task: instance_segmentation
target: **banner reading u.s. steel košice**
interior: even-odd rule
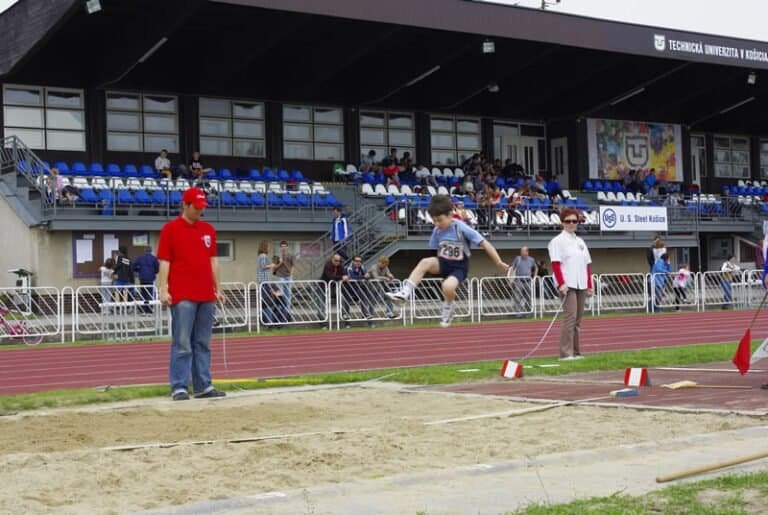
[[[610,179],[621,179],[631,170],[642,170],[646,172],[654,168],[657,179],[671,181],[682,181],[682,163],[681,130],[680,125],[659,123],[601,119],[587,119],[588,138],[589,174],[590,178]]]
[[[599,205],[600,219],[600,227],[602,231],[642,231],[667,232],[668,228],[667,207],[655,207]]]

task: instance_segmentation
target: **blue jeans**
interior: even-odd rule
[[[280,281],[279,287],[283,297],[285,304],[285,308],[289,314],[291,310],[291,306],[292,276],[278,276],[278,280]]]
[[[210,345],[215,309],[215,302],[194,302],[185,300],[171,306],[171,317],[172,341],[170,357],[169,375],[172,394],[181,391],[188,391],[190,375],[195,394],[203,393],[211,388],[210,362],[211,356]]]
[[[732,301],[732,295],[731,282],[728,280],[722,280],[723,298],[723,306],[724,310]]]

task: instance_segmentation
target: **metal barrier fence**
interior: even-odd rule
[[[331,307],[329,286],[325,281],[315,280],[303,281],[266,281],[260,284],[250,283],[248,288],[256,294],[249,294],[249,298],[256,298],[256,322],[257,332],[262,327],[281,327],[287,325],[312,324],[330,324],[330,317]],[[253,314],[251,309],[248,314]]]
[[[442,284],[443,278],[424,278],[415,290],[411,300],[411,320],[441,319],[442,314],[443,299]],[[473,278],[460,284],[456,292],[454,318],[469,318],[474,321],[473,291],[477,291],[477,279]]]
[[[651,274],[649,277],[649,284],[651,287],[651,301],[649,307],[651,311],[657,311],[663,308],[673,308],[677,310],[689,308],[699,309],[698,296],[699,282],[695,274],[689,274],[687,275],[677,272]]]
[[[163,310],[157,299],[157,293],[154,286],[137,285],[129,286],[102,285],[98,286],[81,286],[76,289],[73,310],[73,332],[84,335],[101,335],[108,340],[122,340],[152,335],[159,335],[162,328]]]
[[[57,335],[62,330],[61,315],[61,294],[56,288],[46,287],[32,287],[30,288],[0,288],[0,341],[5,340],[33,345],[41,342],[45,336]]]
[[[478,320],[481,321],[483,316],[487,317],[502,316],[516,316],[527,315],[536,316],[536,289],[540,282],[529,276],[514,276],[512,277],[484,277],[479,280],[477,299]]]
[[[747,305],[747,294],[742,277],[742,272],[724,272],[714,271],[712,272],[705,272],[700,274],[700,299],[703,310],[714,307],[719,307],[722,309]]]
[[[350,280],[335,283],[335,298],[338,299],[336,314],[336,327],[339,328],[343,322],[345,327],[350,327],[353,322],[366,322],[369,327],[375,327],[375,322],[385,320],[404,320],[404,309],[386,297],[385,293],[399,290],[402,284],[399,280],[388,281],[374,280]]]
[[[746,297],[747,307],[756,307],[761,301],[765,293],[764,279],[762,270],[748,270],[744,272],[743,278],[747,295]]]
[[[215,313],[215,328],[227,329],[242,328],[247,327],[249,315],[248,310],[248,289],[245,283],[239,282],[226,282],[221,284],[221,289],[225,299],[223,305],[217,302]]]
[[[649,297],[648,286],[648,274],[636,273],[628,274],[600,274],[597,278],[596,285],[597,309],[598,315],[604,311],[627,310],[647,310]]]

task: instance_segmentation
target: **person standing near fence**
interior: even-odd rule
[[[680,268],[677,273],[673,281],[673,289],[675,296],[676,311],[680,311],[681,298],[683,303],[688,303],[686,291],[690,282],[691,274],[688,264],[681,264]]]
[[[115,280],[114,284],[118,286],[117,291],[117,298],[118,302],[127,302],[131,298],[133,293],[132,288],[134,284],[134,275],[132,262],[127,253],[127,248],[124,246],[119,246],[117,258],[115,258],[115,266],[114,270]]]
[[[660,312],[663,298],[664,288],[668,279],[668,275],[671,270],[669,262],[669,255],[665,252],[656,260],[651,274],[654,290],[652,312]]]
[[[101,310],[102,314],[109,314],[113,311],[112,307],[113,297],[113,289],[111,288],[114,278],[114,260],[111,258],[107,258],[104,263],[99,269],[100,273],[100,290],[102,302]]]
[[[288,242],[284,240],[280,242],[280,254],[278,262],[275,265],[273,271],[279,282],[279,289],[281,293],[282,301],[285,307],[287,322],[292,318],[291,312],[292,306],[291,300],[292,298],[292,280],[294,269],[295,260],[294,256],[288,249]]]
[[[734,255],[728,255],[727,259],[724,262],[721,267],[721,284],[723,292],[723,303],[721,307],[725,311],[732,302],[732,283],[735,278],[735,274],[740,271],[740,267],[736,263]]]
[[[371,279],[377,282],[380,287],[381,299],[383,302],[386,310],[385,314],[387,318],[394,318],[393,304],[386,294],[389,290],[389,283],[395,280],[394,276],[389,269],[389,258],[386,256],[381,256],[376,265],[370,270]]]
[[[586,298],[593,296],[593,290],[590,252],[585,242],[575,234],[579,221],[579,211],[572,208],[564,208],[560,214],[563,231],[548,243],[548,251],[558,289],[563,299],[564,320],[561,327],[560,346],[560,359],[565,360],[581,359],[580,344],[580,323],[583,315]]]
[[[339,207],[334,207],[332,211],[334,217],[332,222],[331,235],[334,252],[340,254],[345,261],[348,260],[347,249],[349,234],[349,225],[347,215],[343,213]]]
[[[182,213],[178,218],[165,224],[161,231],[158,249],[159,266],[158,285],[161,304],[170,306],[172,338],[169,371],[172,398],[177,401],[189,399],[189,379],[191,375],[195,398],[224,397],[225,393],[217,390],[212,386],[210,370],[210,341],[213,328],[216,301],[224,302],[224,296],[221,292],[215,228],[200,219],[203,212],[208,205],[205,194],[200,188],[190,188],[182,195]]]
[[[133,263],[133,272],[138,275],[140,285],[140,296],[144,302],[141,308],[142,313],[149,315],[152,313],[153,309],[149,302],[154,300],[155,295],[154,288],[156,276],[159,271],[159,263],[156,257],[152,253],[152,248],[147,246],[143,255],[138,257]]]
[[[349,311],[349,303],[357,303],[360,305],[361,311],[370,328],[374,328],[372,306],[374,298],[373,295],[373,290],[368,282],[370,275],[366,270],[362,262],[362,257],[358,255],[353,258],[351,263],[347,268],[342,280],[341,287],[341,292],[342,316],[345,320],[344,328],[348,328],[352,327],[349,321],[350,316]]]
[[[534,258],[529,256],[529,247],[525,246],[520,248],[520,253],[512,262],[510,266],[514,270],[513,289],[513,301],[515,305],[515,310],[519,313],[527,313],[532,311],[532,281],[538,274],[538,266]]]
[[[272,271],[275,266],[272,262],[269,253],[269,242],[265,241],[261,241],[259,245],[256,267],[257,271],[256,277],[261,301],[261,322],[270,324],[275,323],[276,319],[275,317],[274,292],[276,288],[276,284],[267,284],[271,279]]]

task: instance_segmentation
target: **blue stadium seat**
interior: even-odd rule
[[[325,196],[321,195],[315,192],[312,196],[312,203],[317,207],[328,207],[328,203]],[[387,198],[392,197],[391,195],[388,195]],[[391,203],[395,203],[393,198]]]
[[[341,207],[343,204],[339,201],[336,199],[335,195],[331,192],[330,191],[327,195],[326,200],[327,204],[332,207]]]
[[[141,165],[140,169],[139,170],[139,176],[141,177],[148,178],[155,177],[156,173],[153,167],[145,164],[146,165]]]
[[[297,202],[300,207],[309,207],[310,205],[310,200],[305,193],[298,193],[295,198]]]
[[[127,177],[137,177],[138,175],[138,171],[135,165],[133,164],[125,164],[123,168],[123,174]]]
[[[266,202],[267,206],[282,206],[283,204],[282,199],[277,193],[273,192],[269,192],[267,193]]]
[[[276,181],[279,179],[278,178],[273,171],[269,168],[264,168],[263,172],[262,173],[262,179],[265,181]]]
[[[264,196],[261,193],[255,192],[250,195],[252,196],[251,197],[252,205],[256,207],[263,207],[265,204]]]
[[[166,192],[162,190],[158,189],[152,191],[151,200],[152,204],[159,205],[163,205],[167,204],[168,200],[168,196]]]
[[[583,190],[588,191],[594,191],[594,185],[591,180],[587,180],[583,182],[582,188]]]
[[[85,175],[88,171],[84,163],[79,161],[73,163],[71,171],[76,175]]]
[[[30,173],[31,172],[31,168],[27,162],[26,160],[19,160],[17,167],[18,171],[26,173]]]
[[[299,170],[293,170],[291,173],[291,178],[297,182],[301,182],[305,180],[303,173]]]
[[[220,168],[218,172],[218,177],[223,180],[231,179],[233,175],[230,169],[226,168]]]
[[[109,204],[113,203],[114,199],[114,197],[113,192],[109,189],[101,189],[99,192],[99,196],[102,201],[107,204]]]
[[[230,191],[221,191],[219,195],[219,200],[222,205],[226,207],[232,207],[237,205],[235,198]]]
[[[137,190],[134,194],[134,201],[139,204],[151,204],[152,202],[150,197],[145,190]]]
[[[113,176],[118,176],[122,175],[122,171],[118,165],[114,163],[110,163],[106,165],[106,175]]]
[[[180,205],[182,201],[182,192],[178,190],[171,190],[170,193],[169,201],[172,205],[177,206],[175,205]]]
[[[104,170],[101,163],[96,162],[92,162],[90,165],[89,172],[90,170],[91,175],[102,176],[106,175],[105,174]]]
[[[238,190],[235,194],[235,200],[238,206],[251,206],[252,204],[251,198],[247,193]]]
[[[80,199],[87,203],[96,204],[100,203],[100,197],[96,194],[94,190],[90,188],[84,188],[80,190]]]
[[[289,207],[295,207],[299,206],[297,201],[291,193],[282,193],[281,199],[284,206]]]
[[[261,180],[262,176],[261,177],[261,173],[257,168],[253,168],[249,170],[249,178],[252,180]]]
[[[57,168],[62,175],[70,175],[72,174],[70,169],[66,162],[62,161],[57,161],[54,163],[54,167]]]
[[[279,180],[284,182],[289,180],[290,176],[287,170],[281,169],[278,173],[278,178]]]
[[[46,161],[42,161],[39,163],[33,163],[32,168],[32,174],[45,174],[49,173],[50,169],[50,164]]]
[[[394,195],[390,194],[389,194],[385,196],[385,204],[388,206],[396,202],[395,201]]]
[[[366,183],[371,184],[373,185],[376,181],[376,179],[373,173],[369,172],[365,172],[362,177],[362,182]]]
[[[117,204],[133,204],[133,197],[128,189],[119,189],[118,191]]]

